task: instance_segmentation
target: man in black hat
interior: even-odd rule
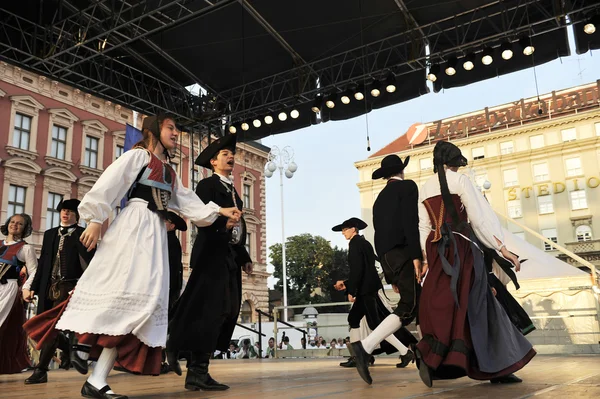
[[[333,231],[340,231],[349,242],[348,261],[350,272],[348,280],[344,281],[337,281],[335,288],[339,290],[345,289],[349,300],[353,305],[348,316],[348,322],[350,326],[350,342],[359,342],[361,338],[360,331],[361,318],[365,317],[370,330],[375,330],[384,318],[390,314],[379,297],[379,291],[383,287],[375,266],[376,257],[372,245],[359,232],[367,227],[366,223],[360,219],[353,217],[332,228]],[[379,352],[394,353],[397,349],[401,354],[402,363],[397,365],[404,368],[413,358],[407,354],[407,348],[409,344],[416,344],[417,340],[404,328],[398,330],[397,335],[391,334],[381,344]],[[355,361],[352,356],[348,362],[339,364],[344,367],[355,367]],[[371,355],[370,364],[374,360]]]
[[[60,226],[47,230],[44,234],[40,257],[37,271],[31,286],[32,296],[35,292],[38,297],[37,315],[58,305],[66,299],[91,260],[95,250],[89,251],[80,241],[80,236],[85,229],[77,224],[79,220],[78,206],[80,201],[76,199],[70,199],[59,202],[57,209],[60,214]],[[55,341],[42,347],[40,353],[39,362],[31,377],[25,380],[26,384],[46,383],[48,367],[58,347],[63,353],[61,360],[61,368],[70,368],[71,360],[78,371],[87,371],[87,363],[73,354],[70,347],[74,342],[74,334],[68,339],[64,333],[60,333]]]
[[[185,384],[185,388],[191,390],[224,390],[230,387],[213,380],[208,371],[209,359],[215,350],[227,352],[240,310],[241,300],[241,268],[249,275],[253,271],[252,261],[244,246],[246,238],[244,219],[237,223],[228,222],[227,218],[219,217],[211,226],[199,228],[193,247],[190,264],[193,270],[181,298],[176,304],[169,325],[170,332],[167,347],[168,362],[175,371],[180,373],[177,358],[178,351],[191,352]],[[211,201],[222,207],[234,207],[243,210],[243,203],[236,191],[230,176],[235,164],[236,134],[225,136],[211,143],[197,158],[196,164],[213,170],[212,176],[202,180],[197,184],[196,193],[204,203]]]
[[[368,337],[356,343],[352,343],[350,347],[356,358],[357,369],[364,381],[371,385],[372,381],[367,365],[369,355],[380,342],[403,326],[407,325],[416,317],[420,287],[422,251],[420,247],[418,223],[418,187],[413,180],[404,180],[404,170],[411,158],[407,156],[403,162],[397,155],[388,155],[382,160],[381,167],[373,172],[372,179],[383,178],[387,180],[386,187],[380,192],[373,206],[373,221],[375,233],[375,247],[383,269],[386,281],[393,286],[395,292],[400,293],[400,300],[393,314],[389,315]]]

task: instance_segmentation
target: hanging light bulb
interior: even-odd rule
[[[535,48],[532,44],[531,38],[529,36],[525,35],[519,39],[519,43],[522,49],[524,55],[529,56],[533,54],[535,50]]]
[[[381,83],[379,80],[375,79],[374,78],[371,84],[371,90],[370,92],[373,97],[379,97],[381,93],[380,89],[381,87]]]
[[[396,78],[393,72],[390,72],[387,77],[386,80],[386,90],[388,93],[392,93],[396,91]]]
[[[255,119],[254,121],[253,119],[253,125],[255,128],[259,128],[261,125],[261,121],[259,119]]]
[[[344,104],[346,105],[350,103],[352,94],[352,93],[349,89],[347,90],[346,90],[340,98],[340,101]]]
[[[323,97],[321,94],[317,94],[319,95],[316,95],[314,100],[311,109],[314,113],[318,113],[321,111],[323,104]]]
[[[483,51],[482,62],[485,66],[492,64],[493,62],[493,49],[490,47],[486,47]]]
[[[598,26],[600,26],[600,14],[592,17],[584,26],[584,32],[589,35],[591,35],[595,33]]]
[[[236,127],[234,125],[230,125],[228,130],[231,134],[235,134],[237,131]]]
[[[364,98],[364,86],[363,84],[359,84],[357,87],[356,91],[354,94],[354,98],[359,101],[363,100]]]
[[[283,109],[278,115],[278,119],[283,122],[283,121],[287,120],[287,115],[285,111]]]
[[[451,56],[448,60],[447,62],[447,66],[446,67],[445,72],[448,76],[452,76],[456,74],[456,71],[457,59],[455,56]]]
[[[474,68],[475,64],[474,65],[475,58],[476,58],[474,53],[471,52],[464,57],[463,68],[468,71],[472,70]]]
[[[274,161],[269,161],[266,166],[267,166],[267,170],[271,172],[275,172],[277,168],[277,166]]]
[[[513,56],[512,43],[508,42],[510,41],[506,41],[501,44],[500,50],[501,48],[501,56],[504,60],[508,60],[512,58]]]
[[[265,123],[269,125],[273,123],[273,117],[270,115],[268,115],[264,117],[264,119]]]
[[[430,66],[430,68],[429,72],[426,78],[432,82],[435,82],[438,78],[440,71],[440,67],[438,64],[434,64]]]
[[[290,112],[290,116],[294,119],[297,119],[299,116],[299,111],[295,108]]]
[[[335,101],[337,98],[337,94],[334,92],[332,92],[328,97],[325,103],[326,106],[331,109],[335,107]]]
[[[296,163],[292,161],[288,166],[288,169],[293,173],[295,173],[297,171],[298,167]]]
[[[249,124],[245,122],[244,121],[241,125],[242,130],[246,131],[249,130]]]

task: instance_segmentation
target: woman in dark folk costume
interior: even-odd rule
[[[78,209],[81,217],[89,224],[81,236],[82,243],[90,250],[97,245],[103,223],[126,194],[130,200],[110,225],[94,257],[69,298],[63,304],[30,320],[25,327],[30,336],[40,345],[57,334],[57,330],[69,330],[78,334],[80,348],[78,353],[80,357],[87,358],[84,349],[87,345],[90,359],[97,359],[96,366],[81,390],[82,396],[92,398],[127,398],[113,393],[105,380],[116,361],[123,368],[134,373],[159,375],[161,365],[161,348],[166,345],[168,317],[169,285],[169,269],[167,245],[167,233],[164,221],[168,207],[181,213],[197,225],[204,226],[211,224],[221,215],[238,220],[241,212],[234,208],[221,208],[213,203],[204,203],[190,190],[184,187],[168,162],[170,158],[168,151],[176,148],[178,135],[174,118],[163,115],[145,118],[143,125],[143,140],[120,157],[107,168],[83,199]]]
[[[27,352],[27,337],[22,327],[25,320],[25,312],[23,306],[23,300],[30,302],[32,298],[30,288],[37,269],[37,260],[34,248],[23,240],[32,233],[31,218],[26,214],[15,214],[9,218],[5,224],[0,227],[0,231],[6,238],[0,242],[0,374],[8,374],[19,373],[31,365]],[[30,276],[25,280],[28,271]]]
[[[521,269],[518,258],[503,245],[503,233],[499,222],[491,207],[467,176],[457,173],[459,167],[467,165],[467,161],[456,146],[443,140],[434,147],[434,172],[438,174],[427,181],[421,189],[419,201],[419,223],[421,246],[426,256],[429,271],[424,283],[420,303],[419,319],[423,338],[416,347],[420,377],[427,386],[432,387],[432,379],[452,379],[466,376],[478,380],[490,380],[497,383],[521,382],[512,374],[523,367],[536,355],[532,346],[511,322],[505,311],[495,298],[488,284],[488,273],[481,248],[486,246],[497,251],[514,265],[517,272]]]

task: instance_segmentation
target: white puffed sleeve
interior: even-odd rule
[[[111,164],[107,168],[102,174],[88,193],[82,199],[78,209],[81,218],[87,222],[94,222],[103,223],[110,215],[113,210],[123,198],[134,182],[142,168],[148,164],[150,157],[147,150],[137,148],[127,151]]]
[[[220,207],[212,201],[206,204],[191,190],[183,186],[178,176],[176,180],[173,194],[169,203],[169,208],[178,211],[196,225],[200,227],[211,225],[219,216],[219,211]]]
[[[30,290],[33,280],[37,271],[38,264],[37,259],[34,248],[31,245],[27,244],[21,248],[17,254],[17,258],[22,262],[24,262],[29,276],[23,286],[23,290]]]
[[[460,175],[459,180],[459,192],[457,193],[460,197],[462,204],[465,206],[470,223],[478,239],[485,245],[490,248],[498,250],[503,246],[504,238],[501,225],[496,215],[490,205],[480,192],[476,188],[466,175]],[[502,243],[498,245],[497,239]]]

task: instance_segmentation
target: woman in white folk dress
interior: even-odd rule
[[[81,236],[82,243],[89,249],[94,248],[100,236],[102,224],[126,194],[129,201],[109,227],[93,259],[77,284],[70,298],[62,305],[40,315],[26,323],[25,327],[30,336],[40,344],[43,340],[61,330],[73,331],[78,334],[78,344],[74,353],[74,361],[85,365],[87,359],[97,359],[96,366],[81,390],[82,397],[127,399],[127,396],[114,394],[105,380],[115,363],[132,373],[159,375],[162,357],[160,349],[166,345],[168,317],[169,271],[166,228],[164,221],[168,208],[178,211],[198,226],[211,225],[220,214],[239,221],[240,211],[235,208],[221,208],[212,202],[205,204],[190,190],[184,187],[169,164],[169,150],[176,148],[178,135],[174,118],[164,115],[145,118],[143,125],[143,140],[121,156],[105,170],[93,187],[84,197],[78,209],[81,217],[89,224]]]
[[[0,227],[0,231],[6,238],[0,242],[0,374],[8,374],[19,373],[31,365],[27,352],[27,338],[22,326],[25,321],[25,313],[22,301],[30,302],[32,297],[30,287],[37,269],[37,260],[34,248],[23,240],[32,233],[32,225],[31,218],[26,214],[16,214],[8,218],[7,222]],[[30,276],[26,279],[28,270]]]

